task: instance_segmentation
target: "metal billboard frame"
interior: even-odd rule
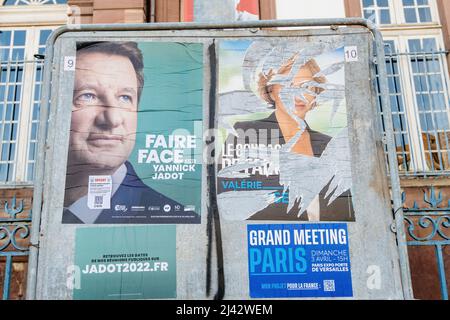
[[[203,23],[161,23],[139,24],[110,24],[88,25],[67,25],[54,30],[46,42],[43,87],[41,102],[40,129],[36,167],[35,185],[32,210],[33,214],[32,222],[28,273],[27,278],[27,299],[35,299],[36,291],[41,215],[44,184],[44,171],[48,116],[51,94],[52,68],[54,56],[54,46],[57,38],[68,32],[99,31],[162,31],[233,29],[250,29],[288,27],[329,27],[334,30],[341,26],[354,26],[366,28],[373,35],[376,57],[375,61],[378,65],[379,84],[381,96],[381,102],[386,128],[384,138],[388,155],[391,195],[393,201],[395,225],[391,228],[396,234],[399,257],[403,298],[408,300],[413,298],[403,216],[403,208],[399,175],[396,154],[386,69],[383,37],[377,26],[369,20],[360,18],[341,18],[337,19],[300,19],[233,22]],[[223,295],[223,288],[219,286],[216,298],[220,299]],[[213,210],[217,212],[217,203],[212,201]],[[210,125],[214,119],[210,119]]]

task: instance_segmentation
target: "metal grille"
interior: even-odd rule
[[[448,52],[436,49],[435,45],[428,45],[423,41],[422,45],[410,41],[410,49],[426,49],[419,52],[397,53],[392,43],[387,43],[386,56],[386,62],[389,85],[390,101],[393,119],[398,164],[401,175],[425,176],[450,175],[450,132],[449,121],[450,117],[449,98],[449,89],[447,72],[446,57]],[[383,117],[382,110],[380,109],[381,117]],[[382,121],[382,129],[384,132],[384,126]]]
[[[34,176],[38,134],[41,90],[43,74],[43,56],[45,48],[45,42],[51,31],[47,29],[35,30],[17,30],[4,30],[0,32],[0,180],[0,184],[6,184],[0,190],[0,299],[22,299],[25,295],[26,278],[29,249],[29,240],[31,225],[31,188],[17,188],[16,184],[22,182],[28,185],[33,181]],[[33,52],[38,54],[33,59]],[[16,196],[23,198],[17,201]],[[35,36],[40,38],[36,42]],[[12,187],[7,190],[6,186]]]
[[[26,261],[29,252],[28,245],[31,222],[31,211],[26,212],[25,210],[24,200],[18,201],[15,195],[12,199],[4,201],[4,212],[0,217],[0,272],[1,277],[0,280],[0,284],[2,284],[2,299],[6,300],[10,298],[11,281],[13,277],[13,265],[15,262],[24,263],[24,257]]]
[[[40,96],[43,74],[43,55],[45,48],[45,42],[51,31],[47,29],[40,30],[10,30],[0,31],[0,166],[0,183],[7,184],[23,183],[30,184],[34,178],[37,139],[38,135],[40,104]],[[39,42],[34,38],[39,36]],[[33,58],[34,53],[38,54]]]
[[[407,244],[411,250],[416,249],[427,260],[427,266],[423,265],[416,271],[412,267],[412,273],[419,273],[418,278],[428,278],[440,283],[439,284],[441,299],[448,300],[448,290],[447,275],[450,274],[450,270],[446,273],[446,262],[447,258],[444,250],[446,250],[450,244],[450,200],[444,200],[441,192],[437,193],[433,186],[428,192],[424,191],[423,201],[429,206],[425,208],[419,208],[416,201],[411,208],[404,208],[405,228],[407,232]],[[424,249],[428,247],[434,249],[434,257],[428,257]],[[432,260],[435,260],[437,268],[433,267]],[[403,202],[406,200],[405,194],[403,194]]]
[[[19,122],[20,104],[23,92],[24,70],[25,64],[24,59],[26,30],[12,30],[10,31],[1,31],[0,36],[0,135],[1,139],[0,160],[0,181],[3,182],[15,180],[15,176],[17,152],[17,145]]]

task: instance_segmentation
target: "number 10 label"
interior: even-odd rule
[[[358,50],[357,46],[348,46],[344,48],[345,54],[345,61],[348,62],[354,62],[358,61]]]

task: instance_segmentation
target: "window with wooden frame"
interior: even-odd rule
[[[410,25],[423,24],[435,24],[439,23],[439,18],[436,0],[361,0],[362,17],[368,19],[381,26],[397,25],[412,24]]]

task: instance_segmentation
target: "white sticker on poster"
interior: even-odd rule
[[[89,209],[110,209],[111,202],[112,184],[112,180],[111,176],[105,175],[97,175],[93,176],[89,176],[88,195],[88,201],[87,205]]]
[[[64,59],[64,71],[75,71],[75,65],[76,57],[72,56],[65,56]]]
[[[358,54],[358,50],[357,46],[346,46],[344,50],[345,52],[345,58],[346,62],[357,62],[359,59]]]

